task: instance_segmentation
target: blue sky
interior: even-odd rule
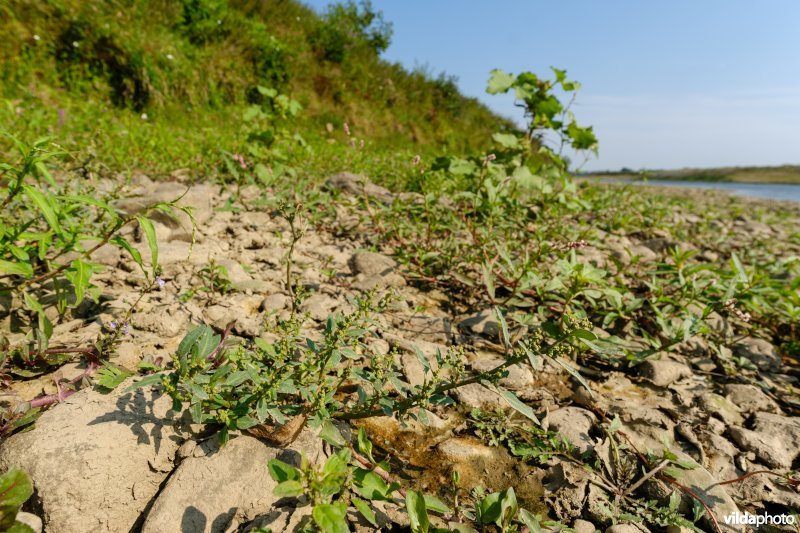
[[[536,0],[373,0],[373,5],[394,25],[394,36],[384,58],[410,67],[423,66],[435,74],[443,72],[457,77],[462,93],[477,97],[502,115],[522,119],[511,98],[484,94],[489,71],[497,67],[516,74],[526,70],[545,75],[551,65],[568,71],[569,77],[583,84],[574,112],[580,123],[593,126],[600,141],[600,157],[586,162],[585,169],[706,167],[711,166],[800,164],[800,0],[673,0],[667,3],[642,0],[565,0],[548,2]],[[305,1],[320,11],[330,2],[326,0]]]

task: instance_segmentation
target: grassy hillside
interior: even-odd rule
[[[303,109],[290,126],[312,145],[323,148],[313,152],[324,166],[326,144],[351,141],[343,128],[346,123],[353,137],[369,140],[368,148],[426,154],[446,150],[461,154],[477,149],[495,131],[514,128],[475,100],[461,96],[452,78],[408,70],[379,58],[391,39],[391,27],[368,4],[343,4],[322,15],[294,0],[164,0],[89,2],[78,0],[53,0],[35,3],[13,0],[0,6],[0,96],[3,100],[0,122],[25,139],[49,134],[73,152],[79,164],[114,170],[137,169],[164,173],[180,168],[210,170],[220,162],[219,150],[240,151],[246,138],[241,117],[247,105],[264,100],[257,87],[272,88],[299,101]]]
[[[712,181],[748,183],[769,183],[800,184],[800,166],[792,165],[784,165],[775,167],[727,167],[694,169],[690,168],[674,170],[652,170],[637,172],[626,169],[619,171],[594,172],[585,175],[587,177],[600,177],[620,179],[640,179],[645,176],[649,179],[656,180]]]

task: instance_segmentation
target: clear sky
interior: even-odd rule
[[[422,66],[437,75],[440,71],[457,77],[462,93],[477,97],[502,115],[521,120],[521,113],[513,105],[513,99],[484,94],[489,71],[498,67],[515,74],[527,70],[544,76],[551,65],[568,71],[569,77],[583,83],[574,111],[580,124],[593,125],[600,142],[600,157],[587,163],[584,169],[655,168],[800,164],[800,0],[673,0],[666,2],[642,0],[373,0],[373,5],[394,26],[394,37],[383,58],[411,67]],[[329,0],[304,0],[321,12]]]

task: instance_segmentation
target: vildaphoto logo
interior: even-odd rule
[[[779,514],[775,515],[765,514],[755,514],[737,512],[723,517],[725,525],[748,525],[758,527],[765,525],[794,525],[796,522],[796,516],[788,514]]]

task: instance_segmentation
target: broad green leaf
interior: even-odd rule
[[[502,492],[500,497],[501,509],[501,515],[497,524],[505,529],[509,525],[510,525],[517,512],[518,508],[516,497],[513,487],[510,487]]]
[[[86,291],[89,286],[89,280],[92,274],[92,268],[90,264],[80,260],[74,260],[70,267],[65,273],[66,278],[72,283],[77,304],[78,303],[82,302]]]
[[[343,446],[347,443],[340,432],[330,420],[326,420],[323,424],[320,433],[320,437],[331,445],[338,446]]]
[[[354,473],[354,478],[358,489],[362,496],[370,500],[390,500],[392,491],[396,490],[395,484],[389,485],[386,481],[373,471],[362,469],[357,469]]]
[[[33,487],[29,478],[26,473],[12,466],[7,472],[0,477],[0,529],[4,530],[14,525],[17,513],[24,502],[28,500],[33,493]]]
[[[378,526],[377,519],[375,513],[371,508],[367,502],[358,498],[351,498],[351,502],[356,508],[359,512],[368,522],[374,526]]]
[[[268,470],[272,479],[279,482],[283,482],[289,480],[299,480],[301,477],[300,471],[295,467],[277,459],[272,459],[268,461]]]
[[[487,88],[487,93],[492,94],[504,93],[511,88],[515,81],[514,76],[499,69],[495,69],[490,72],[490,77]]]
[[[16,275],[26,278],[31,278],[33,275],[33,267],[28,263],[5,261],[7,260],[0,260],[0,273]]]
[[[367,435],[366,430],[361,426],[358,433],[357,444],[359,452],[367,457],[372,463],[376,462],[372,456],[372,452],[373,446]]]
[[[290,479],[280,483],[274,488],[273,495],[281,497],[294,497],[303,494],[303,486],[301,482],[302,481]]]
[[[410,522],[410,526],[412,533],[428,533],[430,525],[424,498],[420,493],[412,490],[408,490],[406,496],[405,502]]]
[[[314,507],[312,514],[314,521],[323,533],[349,533],[349,529],[346,520],[346,508],[343,502],[337,502],[332,504],[319,504]]]
[[[512,149],[517,149],[521,147],[521,143],[519,137],[512,133],[499,133],[499,132],[492,135],[494,142],[505,148]]]
[[[139,223],[140,227],[145,234],[151,253],[151,270],[153,277],[157,276],[158,268],[158,243],[155,228],[151,220],[141,215],[136,217],[136,218]]]
[[[351,457],[351,453],[349,448],[344,448],[330,457],[326,462],[322,470],[323,476],[327,477],[338,478],[344,477],[347,473],[348,469],[348,465]]]
[[[450,514],[452,511],[446,504],[439,499],[434,496],[428,494],[424,494],[424,498],[427,509],[432,511],[443,514]]]
[[[479,513],[479,523],[485,525],[497,523],[501,516],[501,505],[500,501],[501,493],[496,492],[485,496],[478,504],[477,506]]]

